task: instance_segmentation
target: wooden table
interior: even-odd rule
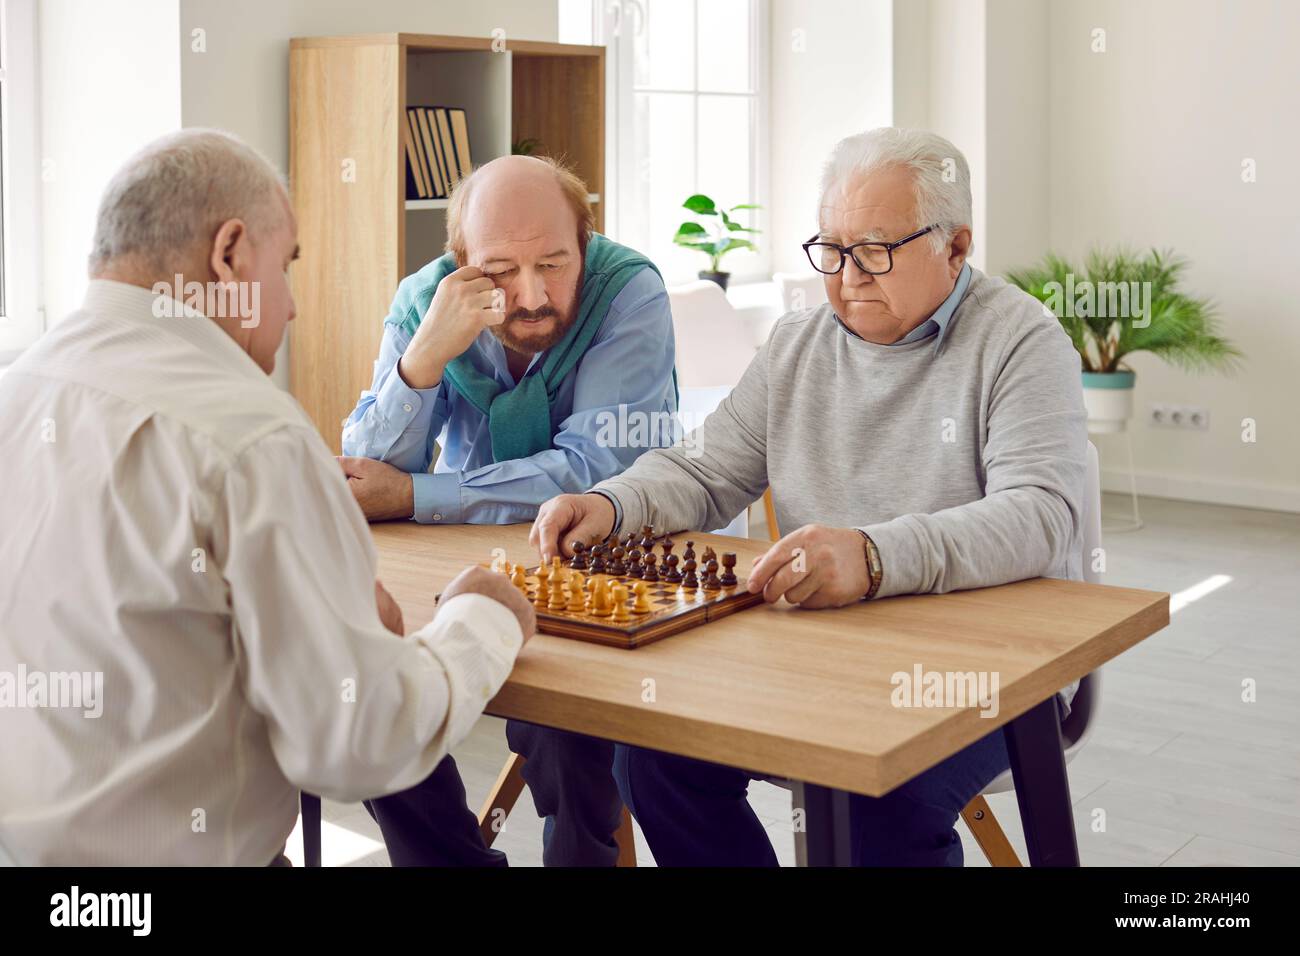
[[[1031,864],[1079,864],[1054,694],[1163,627],[1169,621],[1168,594],[1041,578],[997,587],[939,595],[897,597],[831,610],[807,611],[783,603],[760,606],[632,651],[537,634],[525,647],[507,683],[486,709],[492,714],[702,759],[804,783],[809,863],[848,863],[848,793],[880,796],[1004,725]],[[382,579],[402,608],[409,632],[419,628],[434,614],[434,597],[465,565],[490,562],[497,547],[513,562],[537,560],[527,543],[529,525],[432,527],[402,522],[373,526]],[[984,718],[976,708],[895,707],[891,676],[917,666],[936,672],[998,672],[999,713]],[[696,545],[738,552],[740,574],[766,546],[762,541],[695,534]]]

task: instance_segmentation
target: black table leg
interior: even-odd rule
[[[303,840],[303,849],[304,867],[321,867],[321,802],[318,796],[305,792],[300,792],[301,827]]]
[[[1004,732],[1031,866],[1079,866],[1079,857],[1056,699],[1053,695],[1007,724]]]
[[[851,866],[851,842],[849,796],[848,792],[812,784],[802,784],[806,834],[806,865],[811,867],[818,866]]]

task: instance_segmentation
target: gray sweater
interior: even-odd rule
[[[1003,281],[975,270],[938,351],[934,335],[905,345],[881,346],[856,337],[839,324],[829,304],[782,316],[739,383],[714,413],[679,446],[648,452],[624,473],[595,486],[618,500],[623,528],[698,529],[723,527],[771,486],[779,527],[787,533],[809,523],[860,528],[870,535],[880,552],[884,575],[878,597],[977,588],[1040,576],[1082,580],[1082,519],[1087,437],[1078,358],[1062,328],[1037,300]],[[1078,682],[1062,691],[1067,708]]]

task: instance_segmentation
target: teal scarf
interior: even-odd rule
[[[487,417],[494,461],[524,458],[551,448],[553,438],[551,409],[561,385],[581,361],[616,296],[643,266],[660,273],[652,260],[593,231],[586,250],[580,301],[576,318],[560,342],[550,348],[541,364],[510,390],[474,367],[466,353],[446,365],[444,377],[462,396]],[[441,280],[458,268],[451,253],[445,254],[403,282],[387,322],[398,326],[413,336]],[[414,300],[409,307],[399,306],[404,294]],[[676,393],[676,372],[672,374]]]

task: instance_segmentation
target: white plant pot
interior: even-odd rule
[[[1083,373],[1083,396],[1088,419],[1087,426],[1091,433],[1114,433],[1124,431],[1128,420],[1133,416],[1135,373],[1127,371],[1110,373]]]

